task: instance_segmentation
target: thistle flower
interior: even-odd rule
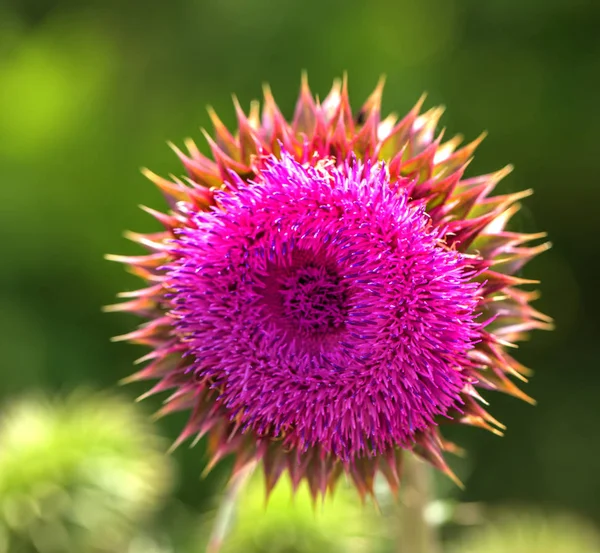
[[[398,123],[395,115],[380,118],[381,82],[357,114],[352,115],[345,81],[336,83],[322,103],[314,99],[304,78],[292,123],[287,123],[266,86],[262,113],[255,103],[247,116],[235,101],[238,129],[233,135],[211,109],[215,138],[205,133],[213,158],[202,155],[192,141],[186,141],[187,153],[173,147],[188,172],[186,178],[167,180],[147,171],[147,176],[164,192],[171,210],[166,214],[144,208],[164,225],[166,231],[151,235],[127,234],[151,252],[141,257],[110,256],[150,283],[145,289],[121,294],[130,300],[108,309],[136,312],[150,321],[121,339],[150,346],[153,350],[139,361],[150,363],[127,380],[159,380],[146,395],[173,389],[160,414],[189,409],[192,415],[176,443],[208,435],[209,469],[226,454],[235,455],[234,474],[250,462],[262,460],[268,492],[287,469],[295,487],[305,478],[314,497],[326,494],[343,472],[351,476],[361,496],[373,494],[374,476],[381,470],[394,492],[400,483],[403,451],[411,450],[454,478],[442,455],[459,449],[441,437],[440,424],[450,422],[474,425],[501,435],[502,425],[486,411],[478,389],[500,390],[532,402],[510,379],[525,380],[528,370],[505,351],[533,329],[549,329],[552,321],[529,305],[536,296],[517,287],[534,282],[515,276],[523,265],[550,245],[527,245],[545,234],[521,234],[504,229],[530,191],[490,197],[490,193],[511,168],[467,179],[462,176],[481,138],[460,148],[459,136],[446,141],[435,130],[443,109],[435,108],[420,114],[422,100]]]

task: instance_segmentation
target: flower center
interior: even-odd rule
[[[304,344],[303,349],[307,352],[318,353],[328,340],[344,329],[348,311],[348,293],[344,282],[334,261],[327,258],[321,250],[312,251],[302,248],[286,248],[289,255],[284,255],[267,264],[265,272],[260,280],[260,284],[255,290],[266,309],[264,313],[285,335],[285,342],[301,336]]]
[[[311,335],[333,331],[342,328],[345,317],[345,300],[339,276],[323,267],[309,265],[298,269],[290,274],[280,279],[279,293],[282,303],[282,313],[302,334]]]

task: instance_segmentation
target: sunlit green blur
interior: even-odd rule
[[[339,487],[336,494],[317,504],[314,508],[308,486],[304,483],[293,493],[289,479],[281,479],[266,503],[262,474],[257,472],[238,500],[234,520],[223,544],[222,553],[310,553],[324,551],[332,553],[356,553],[388,551],[393,543],[393,533],[390,528],[386,529],[384,522],[372,505],[361,505],[348,487],[343,485]]]
[[[557,331],[537,334],[516,355],[536,372],[526,391],[539,401],[536,407],[490,392],[491,412],[509,427],[504,439],[473,429],[453,429],[452,436],[470,452],[468,458],[451,463],[468,488],[461,493],[442,482],[442,491],[462,500],[494,505],[514,502],[575,513],[600,523],[598,372],[597,344],[600,333],[600,296],[593,290],[600,247],[597,237],[600,198],[598,151],[600,63],[600,3],[588,0],[408,0],[275,2],[263,0],[5,0],[0,3],[0,232],[3,253],[0,275],[0,397],[3,403],[32,391],[67,393],[78,386],[107,389],[132,371],[131,363],[144,352],[125,344],[109,344],[109,337],[129,331],[137,321],[129,315],[102,315],[99,306],[113,302],[115,293],[139,285],[119,267],[102,260],[105,253],[132,253],[139,251],[121,237],[122,230],[152,231],[157,225],[136,206],[165,207],[159,193],[138,173],[141,165],[161,174],[183,172],[165,141],[180,143],[189,135],[202,144],[201,126],[211,127],[204,106],[211,104],[227,124],[233,125],[232,92],[244,106],[261,93],[261,84],[268,81],[285,115],[292,114],[302,68],[307,70],[312,88],[323,98],[334,77],[348,71],[351,97],[358,107],[384,72],[387,76],[383,111],[407,112],[424,90],[429,93],[426,106],[447,105],[442,122],[448,132],[475,138],[483,129],[490,131],[469,170],[473,174],[497,170],[510,161],[517,170],[500,185],[500,193],[534,187],[535,193],[515,220],[513,229],[529,232],[547,230],[555,247],[525,268],[525,277],[542,279],[538,308],[556,318]],[[172,456],[180,475],[162,520],[183,520],[208,508],[226,479],[226,466],[200,480],[204,460],[202,444],[190,451],[183,447]],[[156,425],[168,442],[176,436],[184,418],[175,416]],[[159,404],[160,397],[138,408],[143,418]],[[120,392],[135,397],[144,388],[131,385]],[[143,539],[139,550],[152,551]]]
[[[126,400],[107,395],[78,392],[69,397],[52,400],[39,396],[13,401],[0,416],[0,553],[114,553],[126,550],[148,520],[162,505],[172,488],[172,463],[164,454],[164,445],[144,417]]]

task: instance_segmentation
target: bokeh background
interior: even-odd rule
[[[525,391],[539,400],[537,408],[493,393],[490,398],[494,414],[510,427],[503,440],[478,430],[459,430],[455,437],[470,451],[468,458],[452,464],[467,483],[465,492],[451,492],[457,501],[565,512],[594,524],[600,523],[599,363],[598,359],[600,296],[594,292],[598,278],[599,167],[600,3],[593,0],[373,0],[280,2],[253,0],[0,0],[0,232],[2,248],[0,279],[0,356],[2,412],[9,412],[17,398],[26,397],[33,409],[46,397],[64,397],[83,387],[135,398],[142,390],[132,386],[118,390],[115,382],[132,372],[131,362],[142,353],[133,346],[109,343],[109,337],[128,331],[136,321],[128,315],[102,315],[100,306],[113,302],[115,292],[136,287],[135,279],[103,259],[104,252],[132,253],[138,250],[122,238],[122,230],[151,231],[156,224],[136,206],[164,207],[159,193],[138,172],[143,165],[162,175],[182,171],[166,140],[180,144],[187,135],[202,143],[201,126],[211,127],[204,106],[211,104],[227,124],[234,125],[231,92],[245,105],[260,95],[262,82],[269,82],[283,112],[291,117],[302,69],[307,69],[312,89],[323,97],[334,78],[348,71],[353,105],[360,106],[383,72],[387,75],[383,111],[407,111],[424,91],[428,92],[427,107],[443,103],[448,109],[442,121],[449,131],[474,138],[484,129],[490,131],[470,169],[472,174],[497,170],[509,161],[517,168],[500,186],[501,193],[534,187],[512,228],[528,232],[547,230],[555,247],[525,267],[524,276],[542,279],[539,308],[557,319],[556,332],[539,334],[520,348],[519,359],[537,372]],[[202,481],[203,445],[191,450],[182,448],[161,464],[169,496],[157,505],[152,530],[168,537],[197,535],[201,514],[210,509],[227,473],[221,468]],[[175,437],[183,419],[174,417],[139,432],[159,433],[167,442]],[[158,404],[150,400],[127,416],[145,418]],[[34,423],[21,423],[17,434],[27,435]],[[160,551],[142,540],[141,551]],[[54,398],[52,410],[65,408]],[[0,526],[0,551],[5,540]]]

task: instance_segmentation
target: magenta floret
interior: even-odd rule
[[[394,445],[411,446],[416,433],[435,425],[436,418],[461,405],[461,393],[469,378],[463,369],[470,364],[467,353],[480,338],[480,326],[476,321],[481,286],[473,281],[474,271],[467,256],[445,246],[421,203],[410,203],[404,190],[390,188],[388,171],[382,162],[373,166],[354,160],[337,166],[331,161],[312,166],[302,165],[285,153],[278,159],[272,157],[251,184],[237,179],[235,192],[221,192],[217,197],[218,208],[193,215],[191,228],[181,229],[166,282],[171,290],[177,331],[194,359],[188,370],[201,379],[208,378],[219,393],[217,401],[245,429],[261,435],[283,436],[286,445],[303,450],[317,446],[345,460],[361,455],[382,453]]]

